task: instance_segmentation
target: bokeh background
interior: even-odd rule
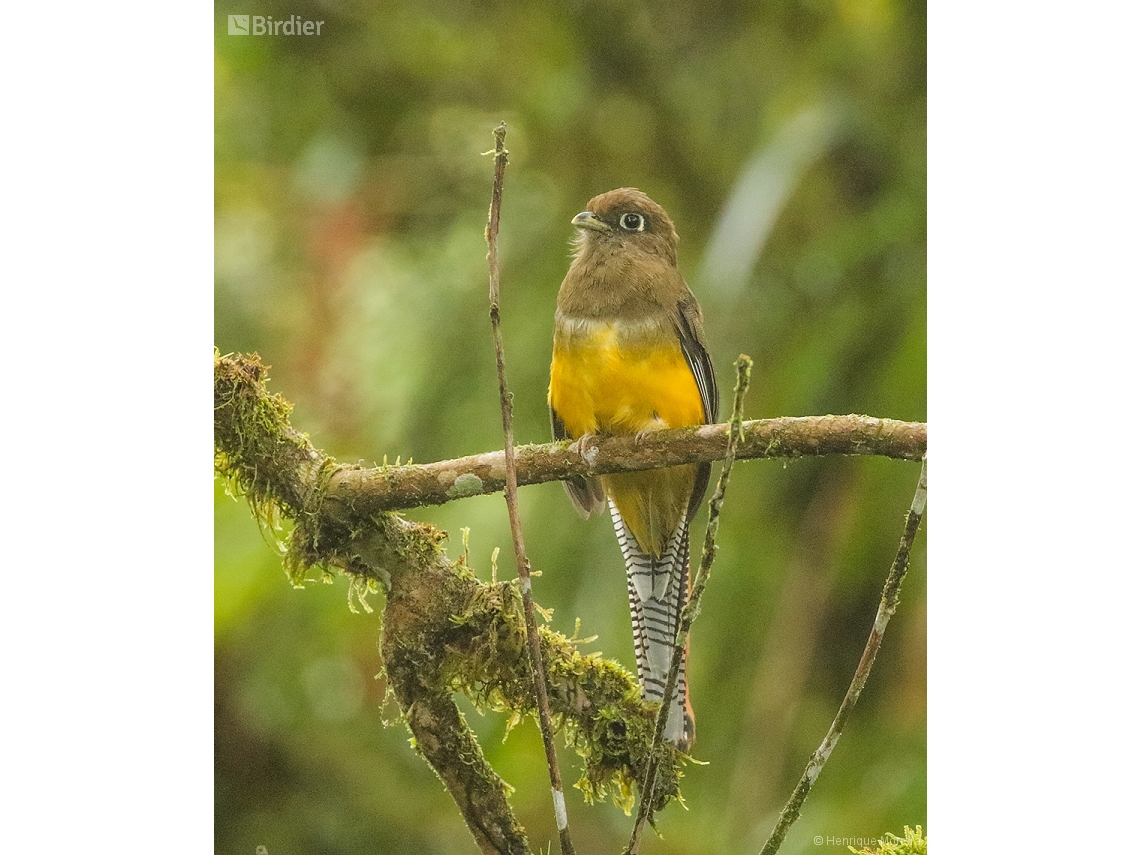
[[[501,446],[483,235],[491,181],[491,128],[506,119],[510,152],[500,242],[506,351],[519,442],[543,442],[550,435],[545,400],[555,294],[569,261],[570,218],[595,194],[619,186],[639,186],[669,211],[681,236],[680,266],[701,304],[725,400],[737,352],[757,360],[747,417],[855,412],[918,421],[926,416],[926,7],[897,0],[706,2],[310,2],[216,5],[216,344],[223,351],[258,351],[272,367],[270,388],[294,402],[293,424],[342,461],[437,461]],[[738,464],[722,520],[720,550],[692,643],[690,677],[698,724],[697,759],[682,782],[687,809],[671,805],[642,849],[649,854],[756,852],[834,714],[862,651],[919,471],[914,463],[830,458]],[[230,853],[455,853],[476,851],[459,813],[428,766],[415,756],[377,680],[379,615],[349,611],[345,578],[295,591],[286,581],[274,541],[218,484],[216,503],[216,851]],[[825,838],[870,837],[926,822],[926,530],[920,531],[902,601],[864,695],[783,852],[846,852]],[[598,636],[588,647],[634,667],[621,560],[608,518],[578,519],[558,483],[525,488],[519,497],[538,597],[558,630]],[[461,699],[492,763],[516,789],[513,801],[537,851],[556,838],[541,743],[531,722],[505,736],[502,716],[477,714]],[[450,531],[449,551],[460,554],[466,527],[472,567],[489,579],[493,549],[502,548],[499,575],[514,573],[502,496],[488,496],[408,513]],[[620,852],[632,822],[612,804],[588,806],[571,790],[570,819],[579,853]],[[320,37],[228,37],[225,16],[240,13],[324,20]],[[563,777],[576,780],[576,756],[563,752]]]

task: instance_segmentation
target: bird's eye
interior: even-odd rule
[[[645,225],[644,218],[639,213],[624,213],[620,219],[620,224],[622,228],[628,231],[639,232],[644,231]]]

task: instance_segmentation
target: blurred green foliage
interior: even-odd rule
[[[702,305],[722,388],[731,389],[733,357],[743,351],[757,359],[747,417],[853,412],[925,420],[925,6],[896,0],[654,2],[327,2],[216,8],[216,345],[224,352],[257,350],[271,367],[271,388],[294,403],[293,424],[342,461],[442,460],[501,446],[483,236],[491,178],[491,128],[505,118],[510,152],[500,244],[507,365],[519,442],[544,442],[550,435],[545,400],[555,293],[569,261],[570,218],[595,194],[619,186],[638,186],[669,210],[682,238],[679,264]],[[693,639],[690,677],[698,724],[697,757],[683,784],[688,809],[670,807],[645,853],[757,852],[839,704],[863,647],[919,472],[916,465],[883,460],[826,459],[739,464],[724,509],[718,558]],[[349,611],[345,578],[295,591],[285,580],[275,542],[219,485],[216,510],[216,851],[444,853],[475,851],[458,812],[429,768],[413,754],[378,681],[378,617]],[[925,533],[921,531],[900,606],[859,707],[782,852],[820,852],[812,837],[878,837],[887,829],[926,824]],[[592,648],[634,666],[621,560],[608,519],[579,520],[556,483],[523,489],[520,500],[539,604],[553,608],[555,628],[599,635]],[[529,722],[503,740],[505,721],[465,709],[491,761],[516,790],[514,803],[536,849],[556,838],[540,739]],[[472,566],[489,579],[491,551],[503,547],[499,575],[513,574],[504,502],[491,495],[409,513],[449,531],[454,555],[468,526]],[[570,818],[579,852],[620,852],[632,822],[611,805],[590,807],[570,796]],[[228,13],[324,20],[320,37],[227,36]],[[575,757],[567,752],[562,774],[575,780]]]

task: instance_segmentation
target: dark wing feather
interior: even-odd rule
[[[604,492],[600,482],[596,479],[582,476],[574,476],[562,482],[575,508],[583,517],[587,517],[603,506],[605,499]],[[555,410],[551,406],[550,411],[552,434],[555,441],[573,439],[566,430],[563,422]]]
[[[714,424],[718,421],[719,395],[714,367],[706,346],[703,331],[703,324],[699,306],[691,296],[689,300],[678,303],[678,310],[676,327],[684,356],[696,380],[703,404],[706,424]]]
[[[694,297],[690,294],[687,299],[678,303],[675,325],[685,359],[696,381],[703,405],[706,425],[718,422],[719,402],[719,393],[713,363],[706,346],[703,330],[703,322],[700,309]],[[689,504],[688,515],[690,521],[695,515],[706,492],[711,472],[711,465],[707,463],[698,464],[696,483]]]

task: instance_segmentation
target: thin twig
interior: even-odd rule
[[[917,488],[906,521],[900,544],[883,590],[882,597],[874,623],[852,681],[834,720],[822,743],[812,755],[799,782],[781,813],[761,855],[775,855],[791,826],[799,817],[802,806],[841,735],[848,719],[866,683],[881,643],[885,629],[899,602],[899,592],[907,571],[910,552],[925,511],[927,496],[927,462],[924,456]]]
[[[505,445],[505,485],[504,490],[524,608],[525,621],[542,736],[549,770],[554,808],[562,855],[574,855],[568,824],[564,792],[555,749],[548,696],[540,641],[534,615],[529,560],[526,555],[517,502],[517,471],[515,461],[511,395],[506,382],[499,304],[500,294],[497,249],[503,182],[508,153],[505,147],[506,125],[504,121],[494,130],[495,144],[495,165],[491,204],[486,232],[490,286],[490,314],[494,339]]]
[[[662,738],[671,706],[669,701],[675,689],[684,650],[692,624],[700,610],[700,601],[707,583],[716,551],[716,538],[719,527],[719,518],[741,434],[741,426],[743,419],[743,400],[748,388],[753,360],[742,353],[736,361],[737,379],[734,391],[733,411],[729,427],[725,461],[709,506],[709,515],[703,547],[701,564],[695,576],[690,598],[683,611],[674,641],[673,655],[663,694],[664,699],[658,714],[650,758],[642,787],[638,813],[626,854],[637,855],[644,824],[652,812],[658,767],[658,746]]]

